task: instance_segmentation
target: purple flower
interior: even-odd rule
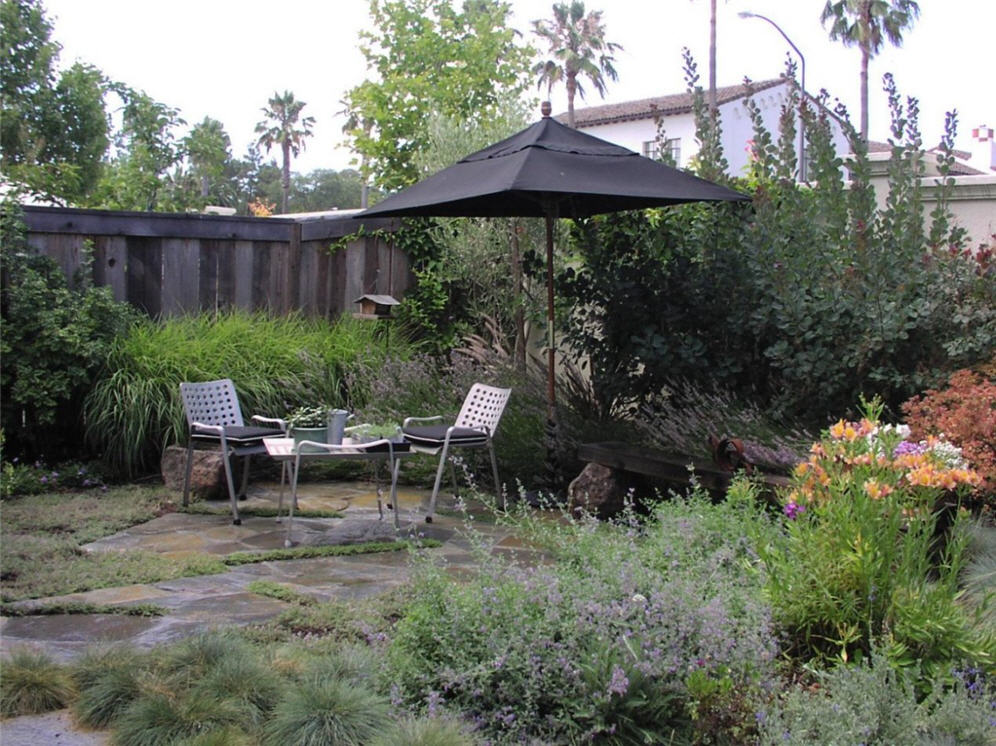
[[[790,501],[783,508],[785,514],[789,519],[794,520],[795,518],[806,510],[805,506],[799,504],[794,501]]]
[[[624,695],[627,691],[630,683],[623,669],[617,665],[613,667],[612,676],[607,689],[610,696],[613,694]]]
[[[893,457],[896,457],[907,454],[915,455],[924,453],[927,449],[927,445],[924,443],[916,443],[908,441],[901,441],[895,448],[893,452]]]

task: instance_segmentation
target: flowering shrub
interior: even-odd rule
[[[499,742],[602,743],[642,743],[687,742],[695,732],[726,733],[734,743],[749,740],[742,728],[753,724],[758,692],[772,681],[777,650],[758,574],[743,569],[756,561],[744,522],[765,522],[762,516],[727,505],[712,506],[702,498],[664,503],[648,523],[608,526],[586,521],[563,524],[538,518],[531,535],[555,560],[539,569],[527,569],[485,556],[478,577],[455,586],[441,569],[425,569],[417,581],[413,602],[398,625],[388,653],[397,700],[430,710],[454,708],[473,720],[484,735]]]
[[[912,443],[908,427],[880,425],[874,404],[860,422],[838,421],[811,449],[810,458],[796,468],[794,486],[783,496],[785,519],[784,539],[761,549],[768,571],[768,587],[776,618],[785,635],[789,652],[799,660],[836,658],[845,661],[868,654],[873,644],[879,640],[894,663],[909,665],[922,660],[926,677],[934,674],[934,665],[966,657],[991,664],[996,658],[994,639],[979,632],[970,613],[958,604],[958,574],[965,564],[965,512],[957,509],[948,532],[939,531],[941,511],[953,511],[959,495],[980,483],[981,477],[967,466],[958,448],[938,437]]]
[[[919,438],[944,436],[961,448],[965,458],[981,476],[980,492],[990,509],[996,508],[996,383],[970,370],[961,370],[952,375],[945,389],[930,389],[923,395],[911,399],[901,406],[914,435]]]

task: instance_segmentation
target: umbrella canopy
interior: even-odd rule
[[[748,201],[748,196],[647,158],[625,148],[560,124],[545,111],[542,120],[502,141],[469,155],[455,164],[390,197],[357,217],[423,216],[428,217],[542,217],[546,218],[547,258],[548,378],[547,382],[548,418],[554,420],[555,390],[554,356],[553,223],[557,217],[576,218],[618,211],[701,201]]]
[[[559,217],[581,217],[610,212],[699,201],[724,201],[749,200],[747,196],[642,156],[630,150],[560,124],[554,118],[545,118],[501,142],[462,158],[459,162],[388,198],[360,216],[498,217],[547,217],[554,206]]]

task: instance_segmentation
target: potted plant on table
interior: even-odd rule
[[[328,442],[328,427],[330,407],[322,405],[318,406],[301,406],[291,412],[287,418],[288,426],[296,444],[306,440],[323,443]]]

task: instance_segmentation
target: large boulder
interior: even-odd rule
[[[625,472],[592,462],[587,464],[580,474],[568,486],[568,503],[570,511],[576,515],[584,510],[602,519],[610,518],[622,511],[628,498],[637,485],[634,479]]]
[[[228,496],[223,459],[220,451],[206,450],[194,450],[191,477],[191,500],[223,499]],[[182,446],[170,446],[165,449],[161,461],[161,470],[164,482],[168,489],[182,493],[187,449]]]

